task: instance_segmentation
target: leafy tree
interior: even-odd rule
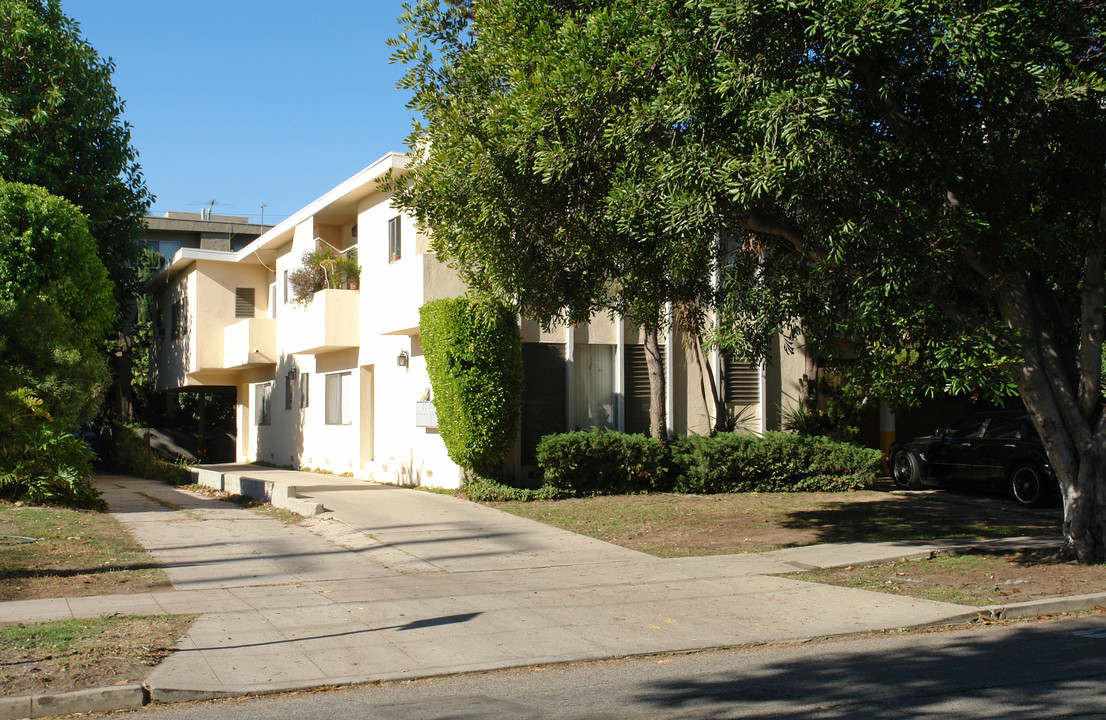
[[[710,300],[715,233],[674,231],[652,212],[658,197],[638,192],[642,157],[619,118],[606,112],[612,106],[628,107],[639,101],[649,84],[626,77],[633,25],[559,23],[564,14],[542,3],[481,2],[477,15],[469,2],[440,3],[426,0],[411,7],[402,19],[410,32],[393,41],[397,59],[410,67],[401,85],[413,91],[412,104],[428,121],[409,138],[414,157],[407,176],[396,179],[396,203],[430,228],[432,245],[439,258],[456,265],[472,289],[517,304],[524,314],[548,326],[561,322],[585,322],[597,312],[619,312],[645,330],[651,392],[651,423],[655,437],[665,439],[663,369],[657,340],[666,302],[680,302],[684,321],[697,325],[699,304]]]
[[[94,501],[87,448],[72,433],[95,412],[99,392],[108,378],[102,338],[115,319],[111,284],[97,254],[84,217],[74,205],[35,186],[0,182],[0,492],[30,499],[88,505]]]
[[[1088,562],[1106,559],[1106,418],[1103,412],[1102,347],[1106,326],[1106,82],[1102,3],[1085,0],[885,0],[606,0],[530,3],[516,11],[512,3],[490,0],[476,4],[420,3],[406,21],[419,39],[402,43],[397,57],[416,68],[407,81],[429,125],[414,134],[414,186],[442,181],[455,207],[421,214],[436,234],[447,217],[470,229],[441,244],[443,254],[526,295],[531,285],[589,310],[595,294],[624,291],[618,258],[634,269],[665,267],[665,258],[680,257],[691,274],[710,266],[716,237],[734,254],[719,302],[726,324],[720,341],[761,354],[771,332],[801,329],[828,350],[848,339],[856,378],[866,378],[874,393],[902,407],[933,390],[978,391],[997,398],[1017,390],[1037,422],[1064,494],[1066,553]],[[552,198],[532,213],[509,182],[518,175],[536,200]],[[438,156],[439,126],[459,132]],[[463,180],[455,185],[444,161],[451,154]],[[604,181],[562,183],[587,171]],[[534,231],[533,217],[561,232]],[[587,220],[564,222],[578,206]],[[474,236],[483,222],[491,239]],[[512,124],[541,132],[511,132]]]
[[[121,294],[134,283],[132,268],[140,251],[138,239],[144,231],[143,218],[151,200],[137,161],[137,153],[130,143],[130,127],[122,120],[123,104],[110,81],[114,63],[103,60],[80,35],[77,24],[62,13],[60,0],[0,0],[0,178],[42,186],[77,205],[85,214],[100,257]]]
[[[1106,479],[1101,468],[1106,442],[1101,373],[1106,243],[1106,125],[1101,4],[1018,2],[807,3],[694,3],[710,15],[707,36],[659,59],[669,88],[690,88],[676,108],[656,101],[650,112],[659,117],[689,113],[685,144],[655,159],[685,169],[671,174],[670,191],[716,206],[720,222],[734,231],[802,253],[836,290],[840,305],[814,309],[803,323],[814,332],[850,338],[876,394],[901,405],[934,388],[1002,395],[1016,389],[1037,422],[1064,493],[1066,552],[1084,561],[1106,557]],[[693,29],[678,12],[659,21],[654,34],[693,38]],[[725,113],[696,118],[698,108],[732,101]]]

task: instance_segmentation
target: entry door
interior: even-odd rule
[[[362,470],[368,469],[368,464],[374,460],[374,365],[369,365],[360,367],[360,412],[359,465]]]

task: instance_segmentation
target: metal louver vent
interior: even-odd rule
[[[255,314],[255,292],[254,288],[235,288],[235,318],[252,318]]]
[[[724,366],[725,401],[730,404],[749,405],[759,402],[760,395],[759,390],[760,372],[758,367],[749,363],[734,361],[726,358]]]

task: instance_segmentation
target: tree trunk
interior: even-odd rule
[[[1101,273],[1101,263],[1089,262],[1083,290],[1084,307],[1093,302],[1098,311],[1084,314],[1080,363],[1065,360],[1065,353],[1051,333],[1039,299],[1033,292],[1028,277],[1008,284],[998,302],[1005,321],[1025,334],[1024,361],[1015,375],[1019,393],[1036,424],[1062,495],[1064,507],[1064,556],[1085,563],[1106,561],[1106,510],[1106,414],[1102,413],[1100,366],[1093,358],[1101,358],[1102,345],[1101,334],[1094,332],[1103,313],[1100,291],[1102,280],[1095,281],[1094,276]]]
[[[655,327],[647,330],[645,335],[644,348],[650,388],[650,424],[652,437],[662,443],[667,443],[667,420],[665,404],[665,382],[664,365],[659,346],[658,331]]]
[[[688,336],[688,351],[693,355],[699,376],[699,384],[709,427],[715,432],[721,431],[725,429],[724,407],[719,396],[718,388],[701,340],[698,334]]]
[[[801,396],[801,401],[803,408],[809,417],[813,417],[818,410],[818,385],[819,367],[818,360],[808,344],[804,350],[804,373],[799,383]]]

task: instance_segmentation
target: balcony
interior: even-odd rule
[[[291,326],[287,335],[282,334],[286,351],[291,354],[318,354],[356,347],[359,345],[359,315],[360,295],[358,290],[326,289],[316,293],[299,318]]]
[[[233,323],[224,327],[224,356],[223,369],[239,369],[254,365],[270,365],[276,363],[276,320],[268,318],[247,318]]]

